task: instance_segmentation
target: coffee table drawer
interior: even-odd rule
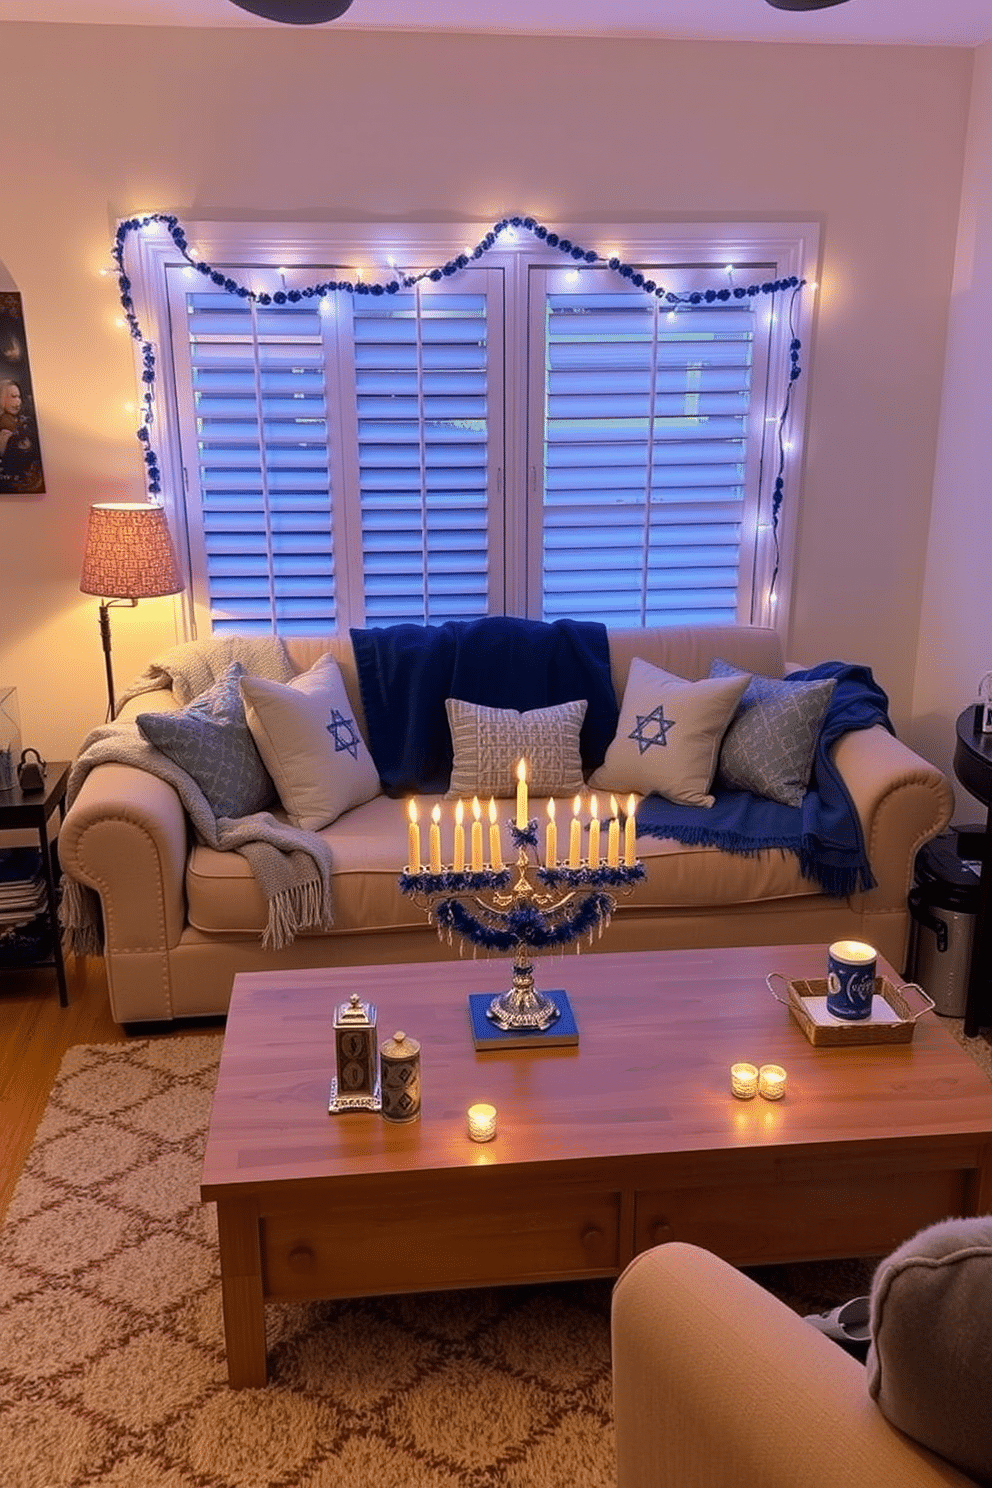
[[[268,1299],[361,1295],[616,1273],[621,1266],[619,1193],[557,1190],[546,1194],[503,1195],[483,1209],[454,1202],[405,1212],[401,1206],[348,1206],[343,1213],[272,1213],[261,1216],[260,1231],[264,1296]]]
[[[738,1265],[784,1262],[792,1260],[887,1253],[920,1228],[948,1215],[969,1212],[963,1172],[939,1170],[906,1174],[854,1176],[845,1181],[771,1182],[637,1193],[635,1204],[635,1251],[673,1240],[699,1245]]]

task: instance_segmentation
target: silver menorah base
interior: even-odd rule
[[[562,1011],[553,997],[537,990],[534,984],[533,962],[519,955],[514,964],[511,989],[494,997],[486,1011],[487,1018],[499,1028],[508,1031],[533,1030],[543,1032],[559,1019]]]

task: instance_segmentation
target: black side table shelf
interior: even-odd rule
[[[982,1027],[992,1023],[992,734],[983,734],[980,729],[977,708],[973,704],[959,715],[956,726],[957,736],[953,764],[955,774],[960,783],[988,809],[981,873],[963,1032],[967,1037],[975,1036]]]
[[[66,791],[71,762],[63,761],[47,764],[44,789],[25,793],[17,786],[7,790],[0,790],[0,833],[33,827],[38,834],[46,891],[45,913],[52,940],[52,956],[31,962],[30,966],[52,966],[56,972],[60,1007],[69,1006],[68,988],[58,920],[57,873],[57,844],[49,841],[48,824],[53,814],[58,810],[60,821],[64,816]],[[8,969],[0,965],[0,971]]]

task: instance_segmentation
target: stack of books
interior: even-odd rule
[[[50,927],[47,911],[46,885],[42,865],[40,849],[24,847],[0,850],[0,967],[25,964],[42,959],[50,951]]]

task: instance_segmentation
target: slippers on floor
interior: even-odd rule
[[[870,1298],[865,1296],[853,1299],[825,1313],[805,1316],[804,1320],[863,1360],[870,1344]]]

